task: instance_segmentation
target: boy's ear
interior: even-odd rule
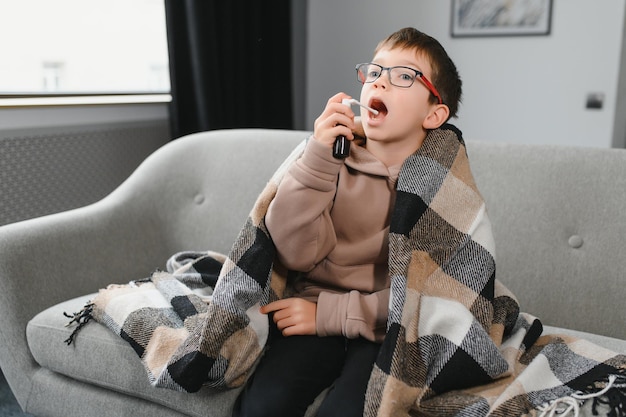
[[[437,104],[429,114],[426,118],[423,123],[423,127],[426,129],[435,129],[439,127],[447,121],[449,117],[450,111],[447,105],[443,104]]]

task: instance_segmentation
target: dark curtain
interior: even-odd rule
[[[254,0],[165,0],[172,100],[170,107],[171,131],[173,139],[194,132],[224,128],[264,127],[289,129],[293,127],[291,41],[291,19],[290,0],[274,0],[270,1]]]

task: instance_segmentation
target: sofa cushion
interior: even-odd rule
[[[617,353],[626,354],[626,340],[619,339],[585,332],[544,325],[544,329],[543,334],[566,335],[584,339],[588,341]]]
[[[129,344],[93,320],[79,332],[74,342],[68,346],[65,342],[75,327],[64,327],[69,321],[62,312],[72,313],[80,310],[91,297],[89,295],[67,301],[47,309],[36,316],[27,325],[27,341],[33,357],[42,367],[75,379],[152,401],[193,416],[230,416],[232,407],[240,389],[221,391],[205,388],[195,393],[184,393],[151,386],[148,381],[147,374],[137,355]]]
[[[150,386],[147,380],[147,374],[136,354],[129,344],[98,323],[92,322],[84,327],[78,334],[74,342],[69,346],[63,342],[70,336],[74,328],[65,326],[69,320],[62,314],[79,311],[94,294],[67,301],[47,309],[36,316],[27,325],[27,340],[33,357],[43,367],[71,378],[155,402],[192,416],[230,416],[232,407],[241,389],[219,391],[204,387],[199,392],[190,394]],[[616,352],[626,353],[626,340],[623,340],[548,326],[544,326],[544,334],[565,334],[583,338]],[[313,415],[324,395],[321,395],[310,409],[307,415]],[[586,416],[593,414],[586,408],[582,415]]]

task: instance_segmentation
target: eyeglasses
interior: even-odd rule
[[[424,76],[422,72],[412,68],[403,66],[386,67],[373,63],[361,63],[356,66],[358,80],[361,84],[374,82],[381,76],[384,70],[387,70],[390,83],[395,86],[403,88],[408,88],[412,86],[418,76],[422,82],[437,99],[439,104],[444,104],[441,96],[432,83]]]

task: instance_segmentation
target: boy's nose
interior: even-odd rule
[[[383,88],[383,89],[387,88],[389,82],[388,78],[388,74],[384,73],[386,72],[384,69],[383,71],[379,77],[375,80],[373,84],[375,88]]]

